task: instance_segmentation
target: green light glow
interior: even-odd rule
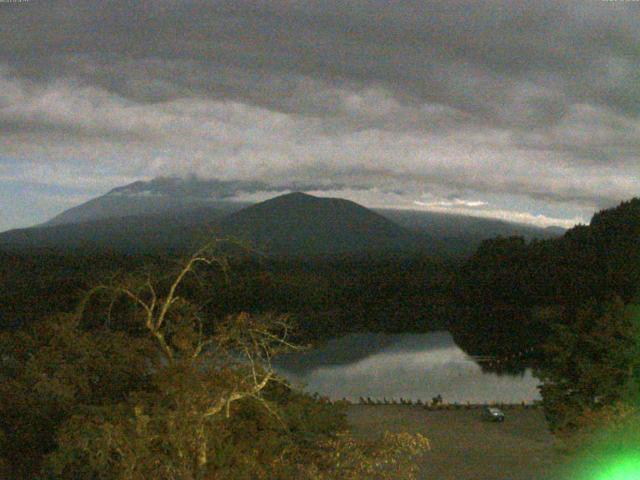
[[[640,456],[636,456],[635,458],[625,458],[617,461],[606,469],[596,477],[596,480],[640,480]]]
[[[640,480],[640,453],[634,453],[633,455],[618,457],[607,462],[603,467],[594,469],[594,474],[586,477],[589,480]]]

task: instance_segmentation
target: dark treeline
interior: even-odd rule
[[[466,349],[475,353],[489,353],[505,357],[534,349],[534,358],[542,353],[540,347],[550,333],[552,325],[571,323],[582,306],[593,303],[600,304],[620,299],[625,305],[633,302],[639,292],[640,280],[640,199],[636,198],[613,208],[595,214],[590,224],[577,226],[559,238],[526,243],[521,237],[499,238],[485,241],[460,270],[453,285],[452,299],[461,309],[461,313],[453,319],[452,326],[457,341]]]
[[[257,311],[262,310],[291,313],[303,332],[311,338],[324,338],[354,331],[421,332],[447,328],[451,313],[450,285],[455,271],[452,265],[434,261],[425,256],[347,257],[311,260],[271,260],[259,263],[247,262],[232,270],[235,277],[225,285],[221,285],[216,309],[232,311],[242,305]]]
[[[527,242],[521,237],[498,238],[485,241],[467,261],[435,260],[424,254],[402,255],[337,256],[313,259],[295,258],[258,258],[246,254],[231,256],[228,277],[213,269],[206,283],[215,294],[206,302],[209,312],[220,318],[237,311],[287,313],[294,318],[306,339],[324,338],[354,331],[419,332],[441,329],[452,329],[458,343],[470,353],[508,357],[540,346],[548,334],[550,325],[567,320],[576,309],[590,301],[603,302],[618,296],[624,303],[632,302],[640,283],[640,199],[634,199],[615,208],[597,213],[589,226],[576,226],[560,238]],[[14,327],[60,311],[70,311],[88,288],[115,275],[143,269],[159,271],[177,261],[174,255],[125,255],[118,253],[33,251],[1,255],[0,280],[3,293],[0,299],[0,318],[3,328]]]
[[[95,284],[118,271],[134,270],[160,261],[160,257],[123,255],[119,253],[99,252],[75,253],[50,250],[33,250],[20,253],[8,253],[0,252],[0,289],[2,293],[0,300],[0,326],[4,329],[16,328],[60,312],[68,312],[75,307],[85,292]]]
[[[314,340],[356,331],[412,332],[445,329],[452,314],[451,285],[455,271],[454,265],[417,255],[407,256],[351,256],[310,259],[261,259],[245,256],[230,256],[228,270],[225,275],[218,269],[210,269],[205,281],[206,289],[192,281],[193,293],[207,298],[206,312],[218,318],[240,311],[252,313],[287,313],[298,324],[301,340]],[[65,253],[43,251],[37,253],[3,254],[0,264],[0,280],[5,293],[0,300],[0,319],[3,328],[14,328],[61,311],[71,311],[88,289],[95,285],[134,271],[160,271],[177,261],[177,257],[129,255],[87,252]]]

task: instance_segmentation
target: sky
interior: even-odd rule
[[[0,3],[0,230],[35,224],[86,200],[133,181],[173,176],[236,182],[238,199],[267,197],[271,191],[306,187],[317,194],[347,197],[371,207],[411,208],[493,217],[545,226],[587,223],[594,212],[640,194],[640,2],[588,0],[573,1],[357,0],[220,1],[212,0],[25,0]],[[266,184],[265,192],[243,191],[242,185]]]

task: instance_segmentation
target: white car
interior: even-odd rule
[[[502,410],[496,407],[485,407],[483,411],[483,415],[486,420],[497,422],[504,422],[504,414]]]

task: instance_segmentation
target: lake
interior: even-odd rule
[[[522,375],[501,375],[482,371],[479,365],[457,346],[448,332],[435,332],[424,334],[382,334],[372,333],[352,334],[330,341],[316,349],[281,356],[275,363],[276,370],[293,384],[302,387],[310,393],[317,393],[335,400],[345,398],[355,402],[361,397],[375,399],[401,399],[429,401],[436,395],[441,395],[445,403],[531,402],[540,398],[537,386],[539,382],[528,368]]]

